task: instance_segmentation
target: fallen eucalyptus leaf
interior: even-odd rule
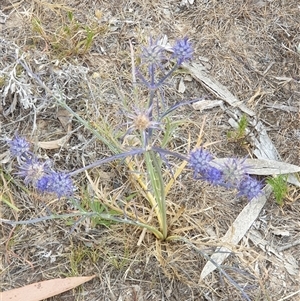
[[[244,208],[233,223],[229,228],[225,235],[221,240],[222,245],[226,245],[227,247],[218,248],[215,252],[211,257],[212,261],[208,261],[204,267],[202,271],[200,276],[200,280],[202,280],[217,268],[216,265],[221,265],[226,258],[230,255],[232,251],[228,247],[237,245],[252,225],[257,218],[265,204],[272,190],[268,184],[263,190],[263,194],[260,196],[251,200]]]
[[[37,145],[42,148],[45,149],[55,149],[60,148],[66,143],[67,143],[70,137],[69,133],[61,138],[56,140],[48,141],[42,142],[44,141],[37,142]]]
[[[74,288],[94,278],[96,276],[91,276],[89,277],[71,277],[63,279],[54,279],[35,283],[19,288],[6,291],[0,293],[0,300],[18,301],[22,300],[23,301],[38,301],[57,295]]]
[[[200,110],[201,113],[204,110],[213,108],[218,106],[222,107],[223,105],[223,101],[221,100],[201,100],[199,101],[192,104],[192,105],[195,110]]]
[[[247,173],[257,175],[276,175],[285,174],[296,173],[300,172],[300,166],[274,160],[264,159],[246,159],[245,158],[244,163],[247,168]],[[213,160],[213,165],[218,168],[218,165],[222,164],[228,160],[228,158],[223,158],[221,159],[217,159]]]
[[[183,63],[183,67],[188,70],[192,77],[202,84],[204,87],[220,99],[224,100],[227,103],[233,107],[237,107],[244,112],[250,116],[254,116],[256,114],[250,109],[227,89],[227,88],[215,79],[207,74],[203,69],[203,66],[196,63],[187,64],[189,63]]]

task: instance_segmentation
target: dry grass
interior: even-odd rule
[[[130,99],[132,87],[131,78],[130,41],[137,53],[149,36],[158,37],[166,34],[171,42],[180,37],[189,36],[195,48],[194,60],[206,67],[212,76],[223,84],[259,116],[284,162],[300,165],[300,75],[299,71],[300,9],[298,1],[232,1],[197,1],[192,5],[180,5],[180,1],[89,1],[14,1],[2,0],[1,11],[8,16],[6,23],[0,25],[0,66],[2,70],[14,65],[15,50],[19,47],[30,66],[44,81],[51,90],[65,95],[71,108],[95,127],[105,119],[112,125],[111,131],[116,134],[121,121],[122,98]],[[180,242],[160,242],[147,232],[141,244],[137,246],[142,230],[133,227],[114,224],[109,227],[99,226],[93,228],[89,219],[72,227],[60,219],[36,224],[12,227],[6,224],[1,225],[1,291],[42,280],[68,276],[97,274],[97,278],[79,289],[48,300],[242,300],[240,292],[217,271],[200,282],[199,277],[206,260],[199,252]],[[299,290],[300,280],[299,270],[300,246],[292,243],[299,240],[300,211],[299,188],[290,186],[285,205],[280,209],[271,197],[253,228],[267,244],[255,244],[249,236],[244,237],[239,246],[232,246],[236,252],[225,263],[224,269],[249,295],[251,300],[279,300]],[[19,180],[10,178],[14,171],[12,163],[7,160],[5,137],[11,137],[17,132],[34,142],[58,139],[66,135],[66,130],[58,117],[61,112],[54,99],[44,93],[33,79],[19,74],[32,92],[31,104],[27,108],[22,93],[9,93],[5,99],[0,97],[1,171],[0,177],[1,195],[18,208],[18,213],[1,202],[1,217],[13,220],[24,220],[47,214],[48,210],[58,213],[72,212],[72,205],[68,200],[60,201],[39,195],[23,186]],[[185,171],[168,196],[168,211],[171,235],[181,235],[190,239],[197,248],[210,254],[221,244],[220,240],[246,203],[235,200],[233,193],[191,180],[191,172]],[[226,112],[218,108],[206,112],[207,116],[184,106],[176,112],[175,118],[189,120],[174,135],[171,147],[181,152],[187,152],[197,141],[200,127],[204,121],[204,141],[216,156],[221,157],[253,155],[251,145],[228,141],[227,134],[231,130]],[[57,149],[36,148],[38,156],[53,158],[57,168],[73,170],[102,157],[109,155],[110,151],[97,141],[91,132],[73,119],[71,136],[67,144]],[[100,177],[104,191],[127,194],[134,188],[122,166],[109,165],[91,173],[91,177]],[[182,99],[213,97],[194,81],[185,80],[186,90],[182,95],[177,89],[181,74],[171,80],[165,92],[167,101],[172,104]],[[86,24],[96,32],[91,47],[83,51],[71,50],[86,37],[83,29]],[[66,26],[71,27],[67,17],[70,10],[80,26],[64,37],[61,30]],[[91,189],[84,175],[76,179],[78,186],[84,189]],[[7,79],[0,77],[0,89]],[[298,300],[298,294],[284,300]],[[280,256],[284,257],[291,264],[286,266]],[[53,41],[61,43],[61,47],[56,49]],[[79,200],[83,195],[80,189],[76,196]],[[38,19],[41,29],[33,25]]]

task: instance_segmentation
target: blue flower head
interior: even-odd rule
[[[38,180],[36,183],[36,188],[41,192],[47,192],[48,188],[49,179],[49,175],[45,175],[39,179]]]
[[[239,159],[231,158],[217,168],[211,165],[212,157],[210,153],[206,151],[202,148],[200,148],[190,153],[189,160],[189,166],[194,170],[194,179],[201,179],[206,181],[214,185],[217,185],[225,187],[228,189],[233,188],[238,190],[238,196],[245,196],[250,200],[255,197],[262,193],[262,183],[251,177],[249,175],[247,172],[247,167],[244,163],[245,159]]]
[[[17,136],[9,142],[10,150],[10,152],[13,157],[18,157],[19,159],[22,155],[27,154],[29,153],[30,149],[30,145],[28,141],[25,138]]]
[[[207,170],[211,168],[210,163],[211,160],[212,162],[212,155],[208,152],[202,148],[200,148],[191,152],[189,158],[189,167],[193,169],[194,173],[194,177],[197,178],[198,174],[202,174],[206,172]]]
[[[209,167],[202,175],[202,179],[203,179],[214,185],[222,185],[222,175],[223,177],[222,171],[214,167]]]
[[[237,186],[239,192],[238,195],[239,196],[244,196],[248,198],[248,200],[250,200],[262,194],[262,183],[253,178],[249,176],[247,176],[239,183],[238,188]]]
[[[52,172],[43,177],[39,179],[39,180],[36,185],[36,188],[42,192],[54,193],[57,194],[58,198],[60,198],[64,196],[67,197],[73,195],[74,189],[73,183],[71,178],[69,174],[66,173]]]
[[[52,163],[50,160],[44,161],[40,161],[30,150],[30,144],[22,137],[17,136],[9,142],[10,149],[11,155],[18,159],[19,169],[17,173],[20,177],[24,179],[24,183],[27,185],[31,184],[41,192],[56,193],[60,199],[63,196],[70,196],[73,194],[74,188],[71,178],[69,174],[63,173],[54,172],[51,167]]]
[[[177,41],[173,47],[173,57],[177,59],[178,66],[179,65],[183,63],[183,62],[191,59],[193,54],[193,49],[187,37]]]

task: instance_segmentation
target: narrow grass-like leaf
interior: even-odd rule
[[[1,202],[2,201],[8,206],[12,209],[18,212],[19,211],[21,210],[19,209],[13,204],[11,204],[13,203],[9,201],[8,198],[6,198],[3,194],[0,198],[1,198]]]
[[[159,210],[156,210],[157,216],[160,226],[161,230],[165,239],[167,236],[167,231],[166,210],[165,197],[163,181],[161,171],[161,167],[160,167],[158,162],[157,161],[156,154],[151,150],[150,150],[145,153],[145,161],[147,166],[147,170],[150,178],[151,188],[153,192],[155,198],[156,204],[157,205]]]

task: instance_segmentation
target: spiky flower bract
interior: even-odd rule
[[[144,148],[149,141],[152,135],[153,131],[153,130],[157,129],[160,130],[161,128],[161,122],[153,120],[154,118],[155,117],[151,116],[152,112],[152,106],[146,110],[139,109],[135,108],[133,113],[127,113],[126,116],[129,119],[131,119],[131,121],[126,123],[130,126],[127,131],[122,138],[123,139],[134,130],[138,131],[140,135],[141,134]]]
[[[222,171],[223,176],[222,174],[223,181],[225,186],[230,187],[236,187],[247,175],[247,168],[244,163],[245,160],[243,159],[229,158],[224,164],[219,167]]]
[[[162,62],[165,58],[163,51],[164,50],[161,45],[159,45],[158,41],[154,41],[152,40],[154,39],[150,38],[149,44],[147,47],[143,47],[141,57],[142,64],[144,64],[150,66],[156,66],[161,67],[161,64]]]
[[[153,120],[152,111],[152,106],[146,110],[138,109],[134,109],[134,113],[128,113],[127,116],[129,118],[133,121],[128,124],[131,124],[130,128],[133,130],[137,130],[141,132],[146,130],[149,129],[160,129],[161,127],[160,128],[161,123]]]
[[[250,200],[258,196],[262,193],[262,183],[253,178],[249,176],[247,176],[239,183],[238,188],[237,186],[239,192],[238,195],[239,196],[244,196],[248,198]]]
[[[48,172],[49,168],[49,161],[43,162],[39,161],[37,158],[33,157],[34,158],[27,158],[26,161],[22,162],[19,167],[19,170],[17,174],[21,177],[24,178],[24,183],[27,185],[31,183],[31,184],[35,185],[39,179],[45,175]]]
[[[193,55],[193,49],[187,37],[177,41],[173,47],[172,49],[173,51],[173,56],[176,60],[177,58],[177,64],[179,65],[183,63],[183,62],[191,59]]]
[[[30,145],[28,141],[25,138],[17,136],[9,142],[10,150],[10,152],[13,157],[17,157],[19,158],[23,155],[29,153],[30,149]]]

